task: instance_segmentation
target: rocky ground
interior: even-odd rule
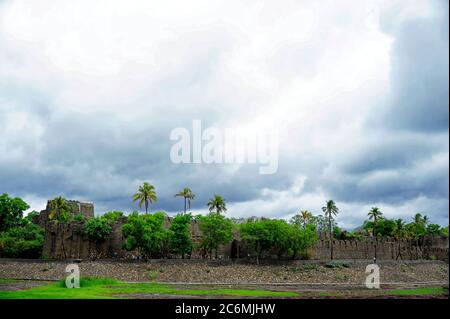
[[[103,260],[105,261],[83,261],[79,263],[81,276],[109,277],[125,281],[156,281],[161,282],[227,284],[268,284],[273,285],[280,284],[284,286],[291,284],[315,287],[322,285],[349,286],[361,286],[364,282],[366,277],[365,268],[371,262],[337,262],[333,265],[322,262],[299,262],[274,265],[258,265],[241,263],[207,261],[203,260],[155,260],[147,262],[124,262]],[[390,286],[410,286],[434,283],[438,284],[449,283],[448,263],[437,261],[403,262],[379,262],[381,282]],[[33,280],[56,280],[66,278],[65,268],[71,261],[10,260],[6,259],[0,259],[0,278],[9,278]]]

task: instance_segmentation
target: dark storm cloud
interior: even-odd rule
[[[426,209],[425,213],[443,224],[448,220],[448,117],[449,113],[448,82],[448,2],[434,2],[435,15],[402,19],[398,11],[385,12],[381,17],[382,31],[392,37],[393,42],[389,54],[389,94],[367,111],[358,105],[348,105],[366,121],[354,140],[350,137],[341,144],[332,144],[325,138],[319,142],[329,146],[325,151],[317,151],[316,147],[301,148],[303,141],[290,136],[282,141],[278,172],[273,175],[258,175],[259,164],[243,165],[235,170],[227,165],[172,164],[169,155],[173,142],[169,140],[170,131],[178,126],[191,129],[192,119],[201,119],[204,126],[224,124],[238,114],[247,119],[264,113],[266,109],[255,107],[271,99],[271,93],[252,84],[260,76],[257,63],[243,67],[250,74],[249,79],[233,83],[240,78],[221,64],[222,55],[232,54],[234,37],[219,29],[210,40],[205,32],[195,42],[205,49],[191,55],[189,37],[175,41],[170,52],[176,51],[181,40],[183,54],[174,56],[188,60],[182,68],[171,67],[131,99],[111,100],[111,111],[102,104],[99,111],[78,111],[76,107],[60,104],[59,91],[38,81],[23,81],[10,75],[0,80],[0,130],[26,114],[22,132],[14,132],[14,126],[5,131],[0,141],[0,193],[7,192],[17,196],[33,195],[44,202],[58,195],[94,202],[97,214],[114,209],[129,212],[139,207],[130,198],[144,180],[155,185],[159,200],[150,207],[177,213],[183,206],[182,199],[173,197],[176,192],[188,185],[198,195],[192,204],[194,209],[206,210],[206,201],[215,194],[221,194],[230,205],[249,204],[242,209],[249,215],[258,215],[270,211],[271,216],[284,217],[310,204],[305,201],[292,208],[290,202],[302,196],[320,194],[343,205],[389,205],[395,208],[409,203],[408,209]],[[281,45],[268,56],[278,62],[267,66],[284,86],[289,86],[295,76],[313,79],[321,70],[321,59],[329,54],[320,37],[315,37],[311,43],[302,39],[297,43]],[[341,223],[355,226],[366,217],[367,211],[356,211],[346,215],[343,208]],[[348,114],[332,110],[313,118],[326,123],[340,122]],[[62,72],[62,91],[72,89],[72,81],[64,82],[66,73]],[[298,192],[292,189],[300,175],[306,180]],[[319,122],[311,133],[313,137],[326,129]],[[217,81],[218,73],[232,73],[224,82]],[[314,202],[314,212],[320,212],[321,203]],[[256,55],[258,44],[249,51]],[[337,124],[334,134],[341,133]],[[0,49],[0,64],[4,60]],[[299,110],[306,113],[314,110]],[[301,127],[304,123],[294,123]]]
[[[388,103],[388,108],[382,120],[384,124],[396,129],[402,129],[433,132],[440,131],[449,131],[449,36],[448,1],[432,1],[436,9],[432,17],[424,17],[412,18],[396,24],[391,19],[384,23],[386,32],[394,37],[391,58],[391,72],[392,94]]]

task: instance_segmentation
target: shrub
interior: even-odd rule
[[[87,235],[88,235],[89,239],[97,243],[97,244],[102,242],[105,241],[112,231],[112,227],[109,222],[105,218],[99,217],[95,217],[90,219],[85,223],[84,230]]]
[[[124,216],[124,213],[120,211],[110,211],[106,213],[105,213],[102,217],[107,220],[111,223],[112,223],[116,222],[119,218]]]
[[[0,195],[0,232],[8,230],[8,229],[19,225],[22,219],[23,212],[29,208],[29,205],[20,198],[16,197],[16,198],[9,197],[5,192],[4,194]]]
[[[123,245],[124,249],[131,251],[137,249],[140,255],[145,257],[160,256],[166,244],[167,238],[167,230],[163,228],[165,216],[164,212],[158,212],[151,214],[140,215],[136,211],[128,216],[128,222],[124,224],[122,230],[125,240]]]
[[[177,254],[181,255],[184,260],[185,255],[191,252],[193,247],[190,230],[190,223],[192,219],[192,214],[179,214],[173,218],[169,231],[169,241],[171,250]]]
[[[74,221],[80,222],[84,222],[86,221],[86,217],[80,214],[79,215],[75,215],[73,218]]]
[[[21,258],[40,258],[42,251],[44,239],[44,229],[41,227],[32,223],[26,223],[24,222],[22,226],[16,226],[0,234],[0,257]]]
[[[202,248],[208,250],[211,258],[212,258],[212,252],[215,251],[215,257],[218,258],[218,246],[231,242],[233,235],[233,225],[230,219],[226,218],[222,215],[216,212],[212,212],[205,216],[199,216],[198,218],[200,222],[199,226],[202,233],[201,244],[200,244]]]

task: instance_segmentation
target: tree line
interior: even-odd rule
[[[309,258],[308,251],[321,236],[329,241],[330,259],[333,259],[333,239],[353,239],[357,238],[389,236],[399,239],[408,239],[418,241],[428,234],[448,236],[448,226],[444,228],[430,222],[427,216],[417,213],[409,224],[401,219],[386,219],[379,208],[373,207],[367,214],[368,218],[362,226],[351,232],[341,229],[335,219],[340,211],[333,200],[328,200],[322,208],[323,215],[316,215],[306,210],[302,210],[288,221],[281,219],[251,219],[241,222],[226,217],[227,208],[225,198],[216,194],[207,202],[208,214],[195,216],[188,212],[196,195],[188,186],[173,196],[183,198],[183,211],[172,218],[170,224],[166,226],[167,216],[162,210],[149,214],[149,207],[158,200],[155,187],[145,181],[131,197],[145,213],[134,211],[128,216],[122,230],[124,239],[123,248],[136,253],[138,258],[158,258],[170,256],[184,258],[189,258],[194,250],[200,251],[203,258],[218,258],[219,246],[230,244],[234,237],[234,233],[239,233],[240,239],[246,246],[250,254],[258,263],[261,258],[268,254],[275,255],[279,258]],[[37,258],[42,250],[44,230],[31,221],[38,213],[34,211],[23,217],[23,212],[30,208],[20,197],[12,198],[3,193],[0,197],[0,256]],[[48,216],[51,223],[58,227],[62,227],[71,221],[81,222],[83,231],[98,248],[110,235],[117,220],[125,215],[121,211],[111,211],[101,216],[88,219],[81,215],[72,215],[65,199],[60,196],[52,200],[52,209]],[[192,237],[191,226],[193,222],[197,223],[200,230],[200,238],[194,242]],[[63,257],[67,258],[63,240],[61,240]]]

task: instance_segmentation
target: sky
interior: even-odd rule
[[[371,207],[378,206],[386,217],[410,220],[417,211],[426,214],[435,224],[448,225],[449,197],[449,1],[348,1],[339,5],[334,1],[172,1],[90,1],[2,0],[0,4],[0,192],[21,197],[35,210],[44,209],[47,200],[60,195],[70,199],[94,202],[96,215],[113,209],[128,212],[139,208],[130,197],[145,180],[155,186],[158,198],[150,210],[163,210],[172,215],[183,210],[183,200],[173,195],[187,185],[197,194],[192,206],[193,213],[207,213],[206,202],[215,194],[223,195],[227,203],[229,217],[261,216],[287,219],[304,209],[319,215],[326,200],[333,199],[340,210],[337,221],[342,227],[351,229],[361,224]],[[258,164],[175,164],[170,159],[172,129],[180,127],[192,131],[193,120],[201,120],[203,127],[228,128],[246,128],[260,132],[274,126],[278,131],[278,170],[273,174],[260,175]]]

